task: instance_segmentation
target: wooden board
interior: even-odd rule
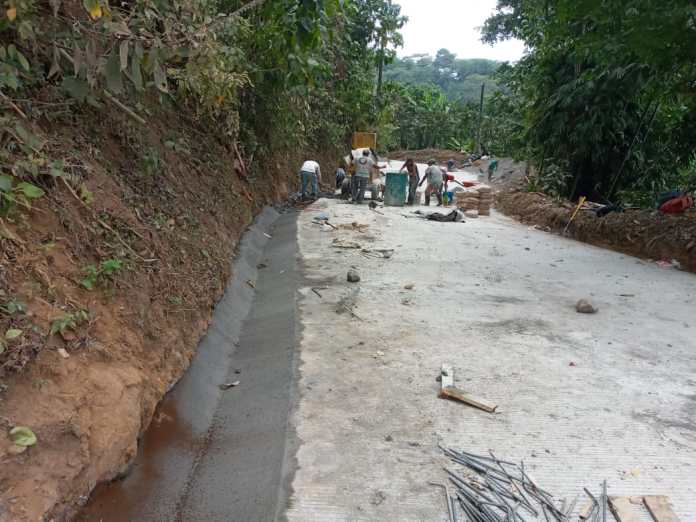
[[[618,522],[640,522],[640,518],[636,510],[634,505],[629,497],[619,497],[609,496],[609,504],[612,512]]]
[[[679,522],[679,519],[673,511],[669,501],[669,498],[665,496],[644,496],[643,500],[654,521],[657,522]]]
[[[490,413],[493,413],[497,407],[488,405],[481,401],[468,395],[464,392],[454,386],[454,375],[453,366],[446,364],[442,364],[441,371],[441,387],[439,397],[456,400]]]
[[[442,398],[446,398],[456,400],[490,413],[495,412],[497,406],[491,406],[484,403],[477,399],[467,395],[461,390],[453,386],[442,387],[439,396]]]

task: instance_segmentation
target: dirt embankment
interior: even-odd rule
[[[599,218],[593,210],[580,210],[568,228],[567,236],[602,247],[617,250],[637,257],[668,261],[677,260],[683,269],[696,272],[696,210],[692,210],[680,215],[666,215],[650,210],[627,210],[623,212],[613,212]],[[575,209],[575,205],[570,202],[560,202],[540,193],[532,193],[517,189],[499,191],[497,196],[496,205],[498,209],[521,222],[541,227],[556,232],[563,232]]]
[[[295,186],[300,157],[256,158],[264,166],[246,180],[235,171],[236,153],[211,132],[174,111],[152,108],[147,128],[120,112],[74,115],[72,121],[59,124],[43,121],[31,128],[46,144],[43,150],[53,158],[65,159],[65,177],[41,181],[46,193],[31,210],[21,209],[0,223],[0,336],[11,330],[22,334],[4,343],[0,357],[0,521],[61,520],[99,483],[124,472],[137,450],[137,438],[150,423],[156,404],[187,368],[230,274],[230,260],[240,235],[259,209],[286,196]],[[19,455],[6,435],[12,426],[30,426],[39,442]]]

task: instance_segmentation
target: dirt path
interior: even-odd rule
[[[301,215],[297,233],[307,285],[301,288],[300,403],[294,419],[300,444],[287,517],[291,521],[387,520],[414,521],[447,519],[440,491],[427,483],[446,481],[438,443],[483,454],[490,448],[503,458],[523,459],[541,486],[571,500],[585,486],[598,493],[598,483],[607,478],[611,495],[668,494],[681,520],[696,520],[696,367],[694,351],[696,276],[528,228],[499,214],[461,224],[428,222],[405,217],[410,209],[384,208],[382,215],[336,201],[321,201]],[[439,368],[444,361],[454,365],[456,381],[463,389],[499,406],[497,414],[489,414],[437,398]],[[365,249],[394,248],[391,260],[331,245],[336,238],[357,242]],[[590,298],[600,311],[595,315],[576,314],[574,306],[579,298]],[[318,212],[327,212],[338,231],[311,223]],[[362,280],[357,285],[345,282],[349,267],[358,267]]]

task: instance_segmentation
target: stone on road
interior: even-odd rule
[[[498,214],[465,223],[439,223],[414,218],[409,208],[384,207],[381,214],[333,200],[321,200],[299,215],[298,240],[304,278],[300,288],[299,384],[292,424],[299,442],[286,515],[289,521],[397,520],[402,521],[447,520],[442,491],[428,482],[447,482],[442,466],[448,464],[437,444],[484,454],[490,449],[500,458],[522,461],[541,486],[570,501],[586,487],[597,494],[605,478],[611,495],[668,495],[681,520],[696,520],[696,429],[695,275],[677,271],[663,271],[651,263],[528,228]],[[499,406],[494,415],[439,398],[436,377],[445,362],[453,365],[459,388]],[[366,249],[395,249],[390,259],[364,255],[361,250],[331,248],[333,239],[358,242]],[[573,296],[586,296],[602,313],[589,317],[575,312]],[[324,230],[311,224],[317,213],[326,211],[338,230]],[[346,272],[355,265],[363,276],[360,286],[347,283]],[[346,225],[358,221],[370,225],[362,231]],[[323,286],[321,300],[310,289],[318,285]]]

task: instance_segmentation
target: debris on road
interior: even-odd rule
[[[344,229],[356,231],[360,233],[364,233],[369,227],[371,225],[367,224],[362,224],[355,221],[349,224],[343,224],[339,225],[339,229]]]
[[[438,212],[434,212],[426,216],[426,220],[441,222],[462,222],[464,219],[464,215],[460,210],[455,209],[448,213],[449,214],[445,214]]]
[[[328,214],[324,212],[323,212],[313,218],[313,223],[317,224],[324,225],[324,224],[330,226],[332,229],[337,230],[338,228],[332,224],[329,220],[330,218]]]
[[[589,300],[585,299],[580,299],[576,304],[576,311],[579,313],[590,314],[595,314],[598,310],[591,304]]]
[[[390,259],[393,255],[395,249],[361,249],[361,253],[365,255],[365,257],[374,257],[379,258]]]
[[[235,387],[239,385],[240,383],[240,381],[233,381],[235,382],[226,383],[219,385],[220,389],[225,390],[227,390],[233,387]]]
[[[70,356],[68,352],[63,348],[58,348],[57,351],[60,356],[65,359],[69,358]]]
[[[358,243],[353,241],[343,240],[335,238],[332,243],[333,248],[356,249],[360,249],[361,245]]]
[[[248,281],[247,279],[246,284],[252,288],[255,288],[255,283],[253,281],[249,280]]]
[[[320,298],[324,298],[323,297],[320,293],[319,290],[323,290],[328,288],[325,287],[312,287],[311,290],[314,293]]]
[[[404,286],[404,289],[408,290],[412,290],[414,288],[414,284],[410,283]]]
[[[449,365],[443,364],[441,370],[441,388],[439,393],[439,397],[442,398],[452,399],[461,402],[490,413],[495,413],[497,406],[491,406],[479,400],[468,395],[454,386],[454,375],[453,368]]]
[[[258,263],[256,267],[258,270],[262,269],[267,268],[268,265],[264,263]]]
[[[656,263],[659,267],[664,268],[674,268],[678,270],[682,269],[681,263],[675,259],[671,259],[673,260],[660,260],[656,261]]]
[[[360,281],[360,277],[359,272],[355,269],[350,269],[347,274],[347,281],[353,283],[358,282]]]

